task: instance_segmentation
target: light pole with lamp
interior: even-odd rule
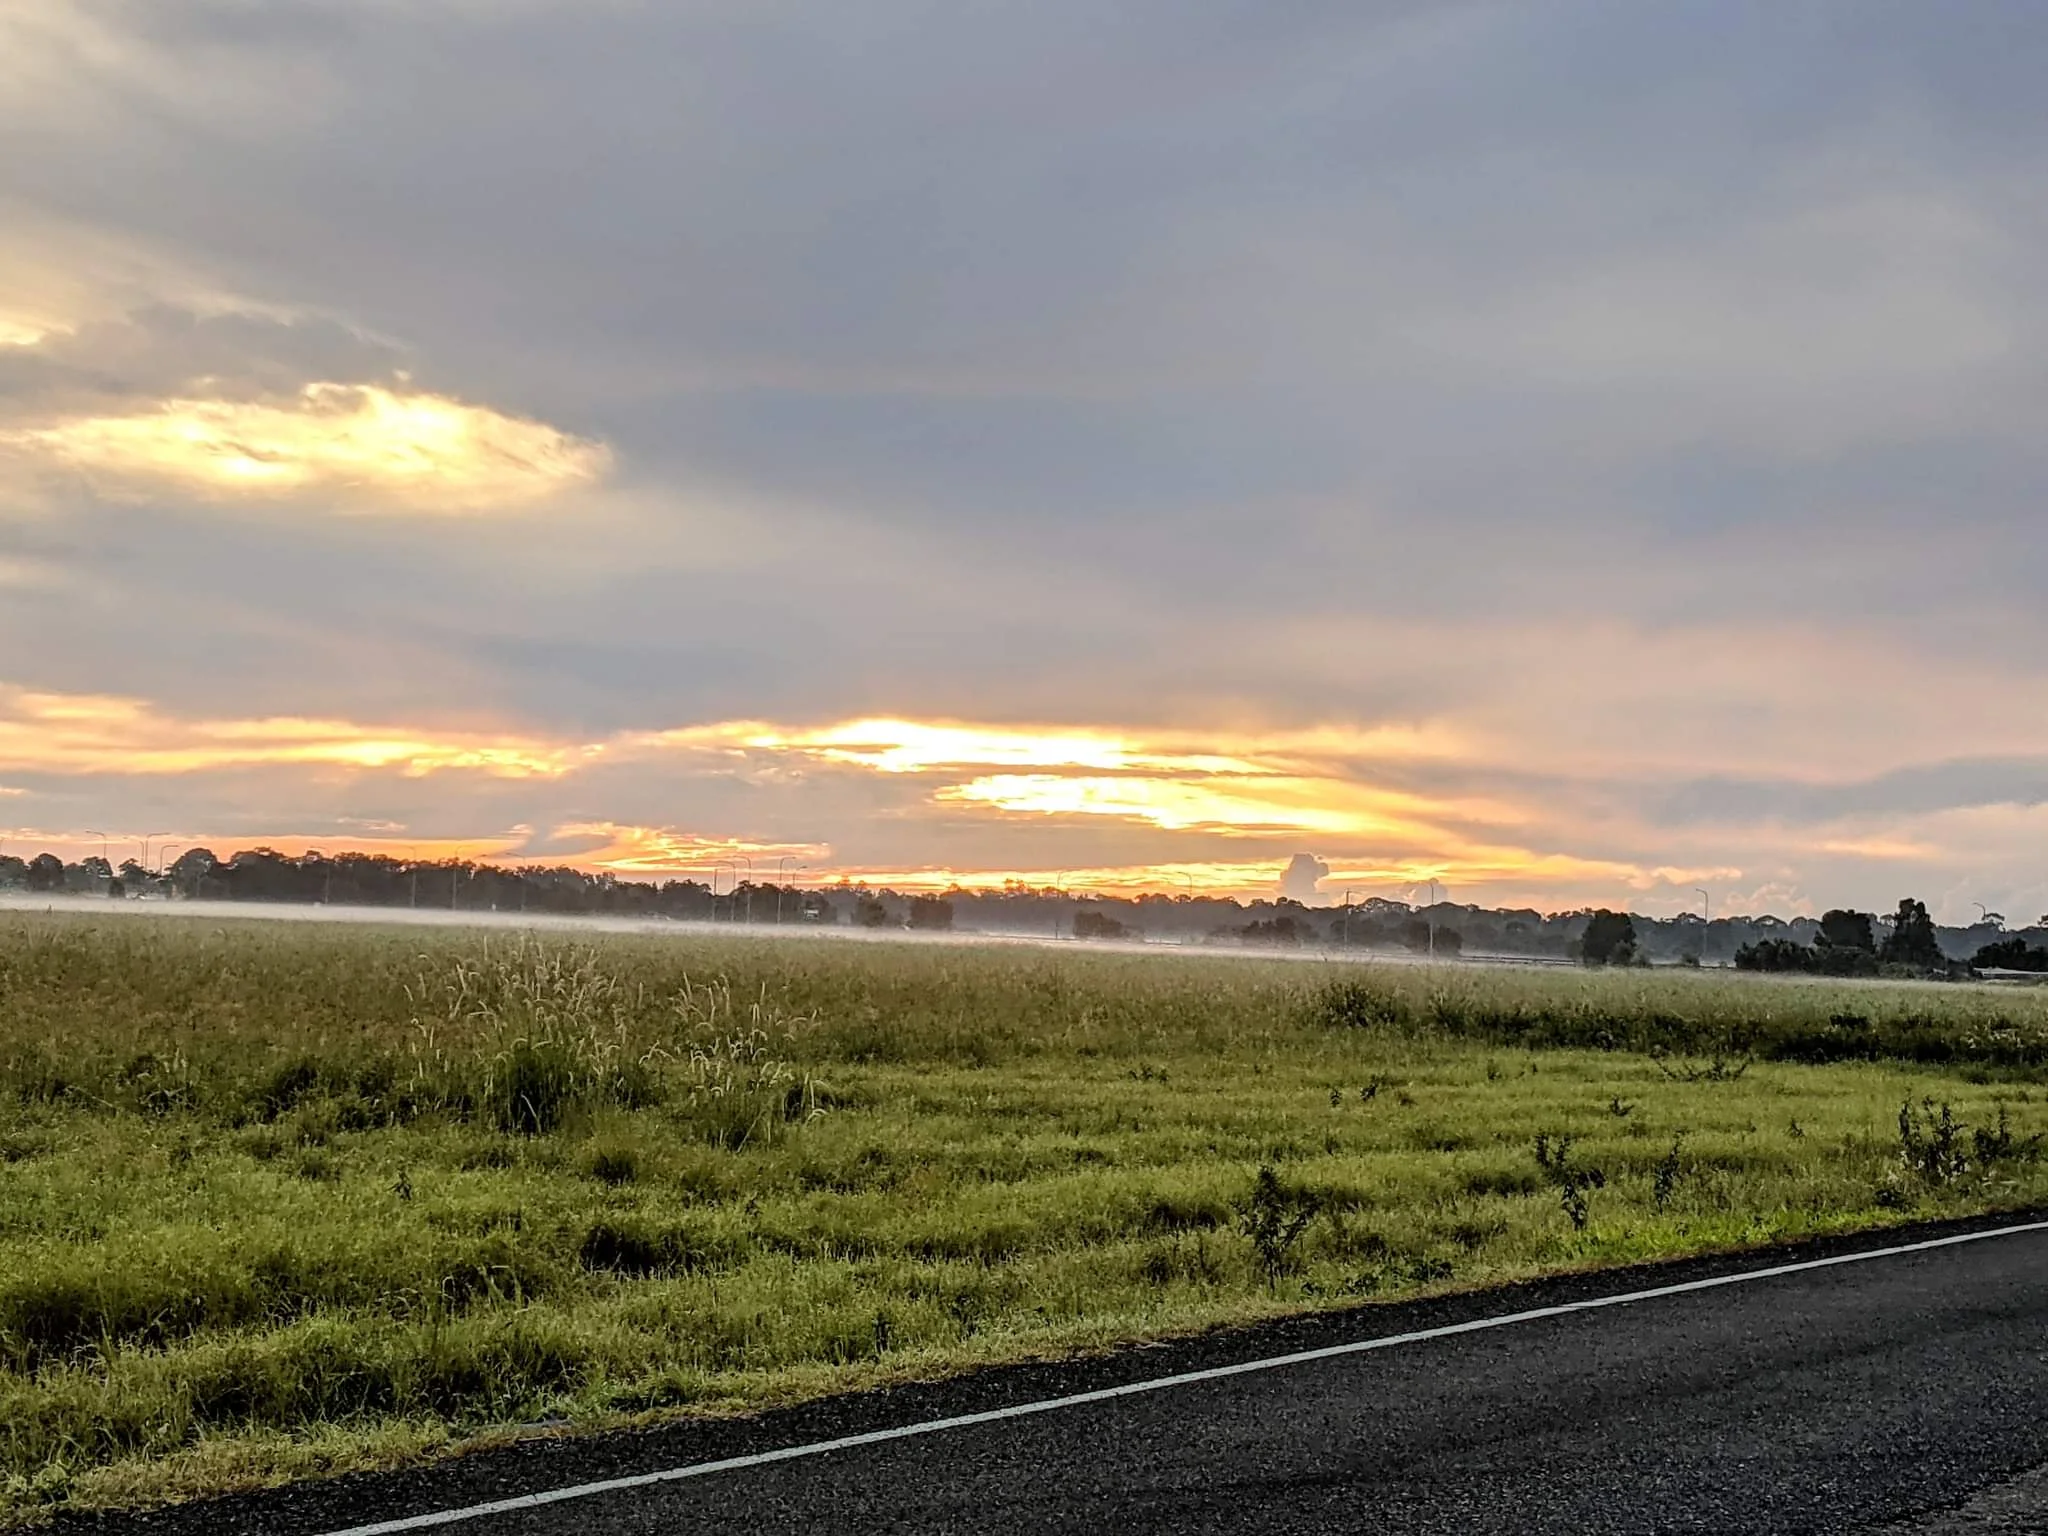
[[[1191,874],[1185,871],[1176,872],[1176,878],[1182,882],[1184,887],[1184,899],[1191,910],[1196,900],[1196,896],[1194,884]],[[1184,936],[1181,942],[1185,942]]]
[[[1434,909],[1440,898],[1440,884],[1433,876],[1423,882],[1430,890],[1431,902],[1425,913],[1428,938],[1428,958],[1433,963],[1435,958]]]
[[[1350,925],[1355,888],[1345,888],[1343,916],[1341,923],[1342,941],[1347,950],[1350,946],[1351,942]]]
[[[785,855],[777,858],[778,876],[776,910],[776,926],[781,926],[784,889],[788,876],[788,866],[794,862],[794,856]],[[795,868],[800,871],[809,867],[803,864],[796,864]]]

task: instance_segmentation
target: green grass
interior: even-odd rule
[[[944,945],[793,943],[692,937],[574,943],[397,928],[0,918],[0,1520],[59,1508],[132,1504],[422,1456],[542,1420],[594,1425],[656,1413],[717,1412],[1300,1310],[2048,1198],[2030,1138],[2047,1127],[2048,998],[2039,992],[1644,972],[1441,970]],[[1962,1122],[1944,1143],[1939,1106]]]

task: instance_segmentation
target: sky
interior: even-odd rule
[[[1923,897],[1944,920],[2048,911],[2048,131],[2048,11],[2031,0],[1641,0],[790,3],[774,0],[0,0],[0,852],[279,847],[563,861],[628,873],[987,883],[1400,899],[1428,880],[1459,902],[1794,913]]]

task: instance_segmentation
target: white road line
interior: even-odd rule
[[[1567,1303],[1168,1376],[997,1409],[846,1436],[825,1441],[572,1486],[438,1512],[353,1526],[323,1536],[392,1536],[576,1500],[1018,1418],[1255,1373],[1634,1303],[2010,1236],[2048,1231],[2048,1220],[1779,1265]]]

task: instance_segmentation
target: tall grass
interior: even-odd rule
[[[1980,988],[1387,968],[907,945],[792,945],[701,938],[583,943],[399,930],[0,918],[0,1509],[6,1517],[234,1486],[298,1468],[372,1464],[545,1415],[593,1425],[648,1412],[707,1411],[1415,1290],[2042,1198],[2041,996]]]

